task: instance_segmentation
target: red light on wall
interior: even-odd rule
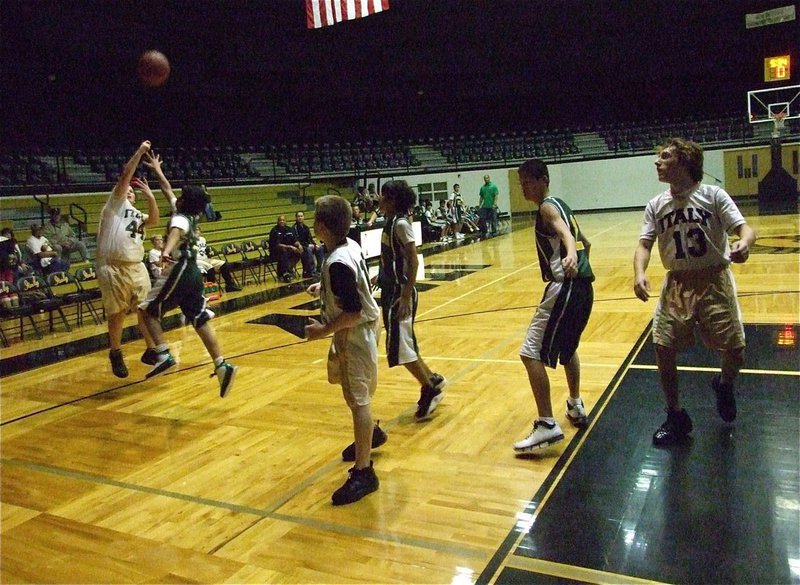
[[[778,347],[793,348],[797,346],[797,333],[794,325],[784,325],[779,331],[777,337],[776,344]]]

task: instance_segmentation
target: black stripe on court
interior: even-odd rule
[[[523,514],[534,514],[545,496],[555,483],[559,475],[570,458],[577,448],[580,441],[586,431],[580,428],[576,433],[537,492],[526,506]],[[509,554],[519,538],[519,530],[515,528],[506,538],[476,580],[476,585],[484,585],[490,582],[492,577]],[[643,331],[619,369],[614,375],[592,411],[597,413],[610,398],[618,382],[625,372],[636,355],[637,351],[651,331],[651,325]],[[595,414],[589,414],[589,426],[591,427]]]
[[[649,340],[630,367],[622,366],[622,380],[585,441],[538,514],[534,523],[512,554],[518,558],[535,559],[619,575],[673,583],[797,583],[797,560],[800,556],[800,398],[797,391],[799,354],[797,343],[798,326],[746,325],[748,345],[744,369],[761,371],[741,373],[737,381],[739,414],[734,424],[723,423],[717,415],[710,383],[713,371],[680,371],[681,400],[695,423],[691,441],[681,447],[666,449],[652,446],[651,435],[665,417],[652,345]],[[679,367],[718,369],[717,355],[699,344],[679,356]],[[527,572],[527,582],[545,582],[553,577],[506,566],[497,577],[497,583],[519,583]],[[778,345],[793,340],[794,344]]]

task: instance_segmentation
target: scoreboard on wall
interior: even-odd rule
[[[787,81],[791,79],[790,54],[777,56],[767,57],[764,60],[764,82],[772,82]]]

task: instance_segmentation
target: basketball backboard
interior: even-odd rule
[[[748,107],[748,118],[751,123],[774,123],[776,115],[783,119],[793,119],[800,118],[800,85],[747,91]]]

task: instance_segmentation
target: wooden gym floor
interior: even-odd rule
[[[513,231],[485,241],[430,248],[426,253],[427,279],[421,287],[417,332],[424,360],[450,380],[446,396],[432,420],[417,424],[412,418],[419,390],[407,371],[387,368],[382,354],[373,411],[390,440],[373,454],[381,489],[356,504],[333,508],[329,497],[348,475],[339,453],[352,440],[351,420],[338,388],[327,384],[324,366],[329,340],[306,342],[296,335],[306,318],[318,312],[301,285],[250,285],[224,302],[214,323],[226,356],[242,368],[230,396],[220,400],[208,357],[192,330],[176,327],[166,334],[180,362],[177,372],[146,381],[140,339],[124,344],[130,377],[122,381],[111,374],[101,326],[88,325],[3,349],[0,410],[2,493],[0,579],[5,583],[489,583],[798,582],[800,575],[798,480],[798,339],[800,230],[797,215],[763,216],[744,208],[761,237],[747,264],[734,266],[749,342],[745,367],[738,384],[740,417],[729,426],[717,418],[708,382],[717,363],[714,355],[698,347],[681,357],[681,384],[696,427],[690,445],[678,450],[655,449],[649,439],[664,417],[648,332],[654,304],[637,301],[632,292],[632,259],[642,215],[641,210],[578,215],[592,245],[592,265],[597,275],[594,310],[580,348],[583,396],[591,412],[589,429],[576,433],[567,423],[563,406],[567,394],[563,370],[551,372],[554,406],[567,436],[560,445],[526,458],[515,457],[510,444],[527,434],[536,409],[517,351],[543,289],[529,222],[516,222]],[[648,273],[655,288],[660,286],[664,272],[655,254]]]

